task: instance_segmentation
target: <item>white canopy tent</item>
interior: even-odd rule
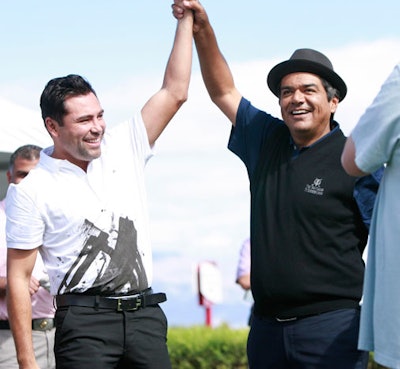
[[[0,185],[0,199],[4,198],[7,187],[7,181],[5,173],[7,170],[9,158],[12,152],[22,145],[29,144],[35,144],[42,147],[46,147],[51,145],[52,141],[45,128],[39,111],[35,111],[18,105],[0,97]]]

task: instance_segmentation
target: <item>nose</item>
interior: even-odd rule
[[[91,132],[94,133],[101,133],[104,129],[104,124],[103,120],[98,118],[94,118],[93,121],[93,123],[91,127]]]
[[[298,89],[294,91],[292,95],[292,103],[296,104],[304,102],[304,94]]]

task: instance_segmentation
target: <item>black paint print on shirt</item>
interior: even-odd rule
[[[107,295],[116,295],[129,292],[140,291],[148,288],[148,282],[141,256],[138,250],[137,241],[137,232],[133,222],[127,218],[119,217],[118,230],[113,230],[110,234],[99,229],[91,222],[86,219],[82,228],[85,242],[79,255],[74,263],[66,274],[59,288],[58,293],[72,293],[76,292],[94,295],[96,294]]]

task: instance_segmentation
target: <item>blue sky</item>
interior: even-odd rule
[[[18,83],[25,91],[28,86],[38,93],[48,78],[74,72],[85,75],[101,91],[124,80],[128,75],[140,73],[161,73],[171,46],[175,23],[171,15],[171,1],[165,0],[142,1],[122,0],[114,2],[107,0],[58,2],[47,0],[36,2],[24,0],[7,2],[2,5],[0,28],[1,59],[2,65],[0,76],[3,85]],[[258,0],[245,3],[225,0],[203,0],[212,21],[225,56],[231,62],[235,62],[289,55],[296,48],[305,46],[324,50],[358,42],[369,42],[377,39],[398,37],[398,15],[400,11],[400,3],[395,0],[371,1],[356,1],[340,0],[333,3],[316,0],[298,3]],[[5,93],[14,98],[21,91],[12,89]],[[32,102],[20,96],[25,103],[34,106]]]
[[[243,300],[243,293],[234,282],[237,257],[241,243],[248,234],[249,206],[248,182],[243,164],[226,149],[230,126],[226,118],[213,106],[205,92],[195,53],[189,99],[158,141],[157,155],[150,161],[147,170],[148,193],[154,252],[155,287],[167,292],[169,300],[164,306],[171,325],[201,324],[204,320],[204,310],[197,304],[195,273],[197,263],[204,260],[214,260],[220,268],[223,281],[223,303],[214,307],[214,325],[224,321],[235,326],[246,325],[249,303]],[[84,75],[93,84],[105,109],[105,117],[110,126],[132,115],[161,85],[164,68],[171,48],[176,24],[171,14],[170,1],[161,0],[145,1],[124,0],[112,2],[108,0],[55,2],[48,0],[36,2],[21,0],[2,3],[0,27],[0,97],[38,112],[39,96],[46,82],[53,77],[74,73]],[[268,70],[277,63],[288,58],[296,48],[307,47],[319,49],[330,57],[336,70],[345,80],[349,89],[348,96],[340,105],[336,116],[346,134],[350,131],[400,57],[400,34],[398,19],[400,4],[399,0],[326,2],[319,0],[298,3],[258,0],[247,2],[220,0],[203,0],[217,35],[220,46],[231,67],[238,89],[257,106],[279,116],[277,100],[267,89],[265,81]],[[44,129],[39,119],[37,129]]]

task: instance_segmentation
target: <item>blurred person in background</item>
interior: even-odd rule
[[[246,301],[253,301],[251,290],[250,272],[251,266],[250,244],[250,240],[248,237],[242,244],[239,255],[238,263],[236,273],[236,283],[240,285],[245,292],[244,297]],[[253,310],[253,303],[250,310],[250,314],[248,320],[248,325],[251,326],[251,322]]]
[[[32,333],[33,345],[36,359],[41,369],[50,369],[55,368],[54,347],[54,337],[55,333],[54,316],[55,309],[53,302],[53,298],[48,289],[48,277],[40,254],[38,254],[29,284],[29,291],[31,296],[32,316]],[[15,346],[8,318],[8,314],[6,302],[7,278],[6,264],[7,252],[5,231],[6,223],[6,217],[5,213],[6,199],[3,199],[0,203],[0,223],[1,228],[0,251],[0,368],[14,369],[18,369],[18,364]],[[35,145],[25,145],[20,147],[11,155],[7,175],[8,183],[19,184],[37,164],[39,160],[41,148]]]

